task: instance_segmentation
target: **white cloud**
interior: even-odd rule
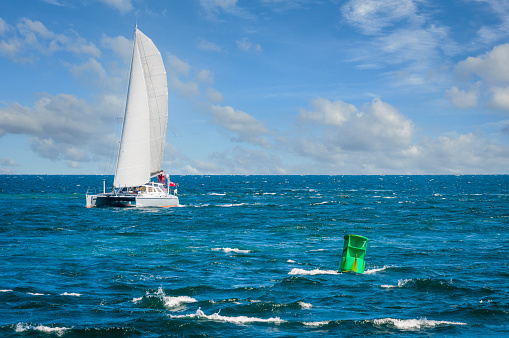
[[[501,109],[507,111],[509,111],[509,87],[497,87],[493,89],[493,95],[490,104],[497,109]]]
[[[213,43],[203,39],[201,39],[197,47],[202,50],[211,51],[221,52],[221,47]]]
[[[1,18],[0,19],[0,36],[3,35],[11,29],[9,25],[6,22],[6,21]]]
[[[503,44],[494,47],[492,50],[478,57],[469,57],[464,61],[459,62],[456,67],[456,72],[461,75],[468,77],[472,75],[476,75],[491,85],[509,84],[509,80],[509,55],[509,44]]]
[[[0,166],[6,167],[19,166],[19,164],[10,158],[0,158]]]
[[[342,6],[342,13],[346,21],[362,30],[366,34],[378,34],[384,29],[402,21],[421,21],[417,14],[417,7],[415,1],[409,0],[351,0]]]
[[[450,89],[446,90],[446,96],[451,98],[452,102],[459,108],[473,108],[477,107],[478,94],[479,86],[469,91],[461,90],[454,86]]]
[[[115,107],[110,103],[114,100],[104,100],[96,105],[92,105],[71,95],[62,94],[53,96],[43,93],[40,98],[36,101],[33,108],[22,106],[16,103],[0,108],[0,136],[8,134],[23,134],[31,137],[30,144],[32,150],[41,156],[52,160],[87,161],[96,156],[104,156],[113,145],[116,138],[111,132],[115,112],[118,112],[120,107]]]
[[[251,51],[258,52],[262,52],[262,48],[260,44],[250,42],[248,38],[243,38],[240,40],[236,41],[237,45],[238,48],[242,51],[248,52]]]
[[[323,136],[323,143],[328,152],[349,151],[366,151],[400,149],[408,147],[411,143],[414,130],[413,123],[402,114],[394,107],[376,98],[370,103],[365,104],[359,111],[352,105],[339,101],[332,102],[321,98],[313,101],[314,111],[300,111],[299,120],[310,121],[328,127]]]
[[[323,98],[318,98],[312,101],[312,105],[315,110],[311,111],[301,110],[299,114],[299,119],[332,126],[340,126],[350,119],[351,115],[357,113],[357,108],[354,106],[341,101],[332,102]]]
[[[169,64],[167,68],[166,66],[168,72],[171,72],[177,75],[188,75],[189,72],[191,68],[191,66],[187,63],[181,60],[174,55],[168,52],[167,55],[168,64]]]
[[[221,126],[227,130],[237,135],[237,136],[231,139],[237,142],[246,142],[256,144],[266,148],[270,148],[270,145],[264,136],[268,134],[268,131],[264,125],[264,124],[257,120],[252,116],[243,111],[237,110],[232,107],[228,106],[211,105],[210,110],[213,122]]]
[[[509,2],[497,0],[476,0],[480,3],[485,3],[492,12],[489,26],[484,26],[480,27],[477,33],[477,38],[474,42],[474,46],[488,46],[499,41],[505,41],[509,35]]]
[[[133,48],[133,41],[126,38],[122,36],[113,37],[109,37],[104,34],[101,40],[101,44],[105,47],[108,48],[116,53],[116,54],[121,56],[126,63],[130,62],[131,57]]]
[[[214,103],[219,103],[223,101],[224,99],[223,94],[217,90],[213,88],[207,88],[206,94],[207,98],[208,101]]]
[[[110,80],[105,70],[102,66],[97,60],[90,57],[88,61],[80,65],[74,65],[70,66],[70,71],[73,76],[79,79],[91,80],[95,86],[104,86],[109,87],[107,84]]]
[[[214,82],[214,75],[211,71],[207,70],[202,70],[200,71],[199,71],[196,78],[198,82],[203,83],[209,84],[213,84]]]
[[[222,12],[230,14],[238,14],[241,10],[236,7],[237,3],[237,0],[200,0],[200,4],[205,11],[209,19],[214,19]]]
[[[27,18],[21,18],[15,28],[4,31],[5,40],[0,40],[0,55],[10,58],[17,62],[34,62],[39,56],[33,53],[36,52],[46,55],[50,55],[56,52],[67,51],[77,54],[82,54],[89,55],[93,57],[99,57],[101,54],[100,50],[92,43],[87,41],[73,32],[73,36],[69,36],[62,34],[57,34],[51,31],[40,21],[33,21]]]
[[[131,1],[132,0],[100,0],[100,1],[109,6],[117,10],[122,14],[125,14],[131,11],[133,8]]]
[[[509,44],[503,44],[494,47],[492,50],[476,57],[469,57],[465,60],[458,63],[455,68],[455,71],[464,86],[469,86],[475,88],[470,91],[461,90],[455,86],[445,92],[449,96],[456,105],[461,108],[467,108],[472,107],[475,100],[486,102],[493,108],[505,111],[509,111],[509,95],[508,91],[509,85],[509,53]],[[468,81],[477,81],[472,85]],[[486,88],[482,92],[480,88]]]

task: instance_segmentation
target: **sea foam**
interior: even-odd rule
[[[227,322],[236,324],[257,323],[274,323],[279,324],[287,321],[282,320],[278,317],[274,317],[266,319],[256,317],[238,316],[223,316],[218,313],[216,313],[209,315],[205,315],[201,309],[198,309],[195,314],[179,315],[173,315],[169,314],[170,318],[193,319],[204,319],[208,320],[215,321]]]
[[[156,296],[160,298],[163,302],[165,307],[169,309],[175,309],[187,303],[190,303],[197,302],[197,300],[191,297],[185,296],[167,296],[161,286],[158,290]]]
[[[333,270],[322,270],[318,269],[310,270],[306,270],[298,268],[294,268],[287,274],[292,275],[324,275],[328,274],[333,275],[339,274],[337,271]]]
[[[378,272],[386,270],[386,269],[392,267],[390,266],[384,266],[381,268],[377,268],[366,270],[365,269],[364,274],[374,274]]]
[[[226,253],[234,252],[237,253],[249,253],[252,251],[248,250],[244,250],[236,248],[231,248],[227,247],[229,248],[213,248],[210,250],[217,251],[221,251],[221,250]]]
[[[412,281],[412,279],[407,279],[403,280],[402,279],[398,280],[398,285],[381,285],[381,287],[386,288],[399,288],[404,286]]]
[[[65,296],[72,296],[79,297],[82,295],[79,293],[73,293],[63,292],[65,293],[61,293],[60,295]]]
[[[58,334],[56,335],[61,336],[68,330],[70,330],[70,328],[60,327],[50,327],[42,325],[39,325],[35,326],[24,323],[18,323],[16,326],[15,332],[20,333],[28,331],[37,331],[45,333]]]
[[[468,325],[465,323],[459,322],[443,321],[429,320],[425,318],[417,319],[406,319],[406,320],[391,318],[384,318],[380,319],[376,319],[372,321],[376,325],[392,324],[397,328],[403,330],[413,330],[425,328],[430,328],[442,325]]]

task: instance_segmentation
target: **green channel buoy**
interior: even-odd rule
[[[365,258],[367,246],[369,239],[363,236],[355,235],[351,235],[344,236],[344,244],[342,256],[340,264],[340,272],[347,272],[351,271],[359,273],[363,273],[365,266]]]

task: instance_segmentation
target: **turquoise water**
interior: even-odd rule
[[[173,176],[172,180],[179,183],[180,207],[156,209],[85,208],[85,193],[88,187],[101,188],[103,178],[111,186],[112,176],[0,176],[0,336],[15,337],[45,336],[86,337],[235,336],[262,337],[390,335],[419,336],[509,336],[509,176]],[[337,273],[345,234],[358,234],[369,238],[365,274]]]

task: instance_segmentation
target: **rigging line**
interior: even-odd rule
[[[122,119],[122,125],[117,147],[118,147],[116,162],[113,169],[115,175],[117,169],[120,152],[121,140],[124,127],[126,111],[127,107],[127,98],[129,94],[129,85],[131,77],[131,71],[133,66],[134,50],[136,46],[136,27],[135,29],[135,34],[133,43],[133,47],[131,50],[131,59],[129,68],[125,78],[124,79],[124,83],[127,83],[127,85],[123,87],[124,91],[122,96],[125,97],[122,105],[121,110],[123,110],[123,116],[121,117],[117,116],[115,124],[115,137],[118,133],[118,128],[119,124],[118,121]],[[111,146],[111,152],[114,152],[113,145]]]

